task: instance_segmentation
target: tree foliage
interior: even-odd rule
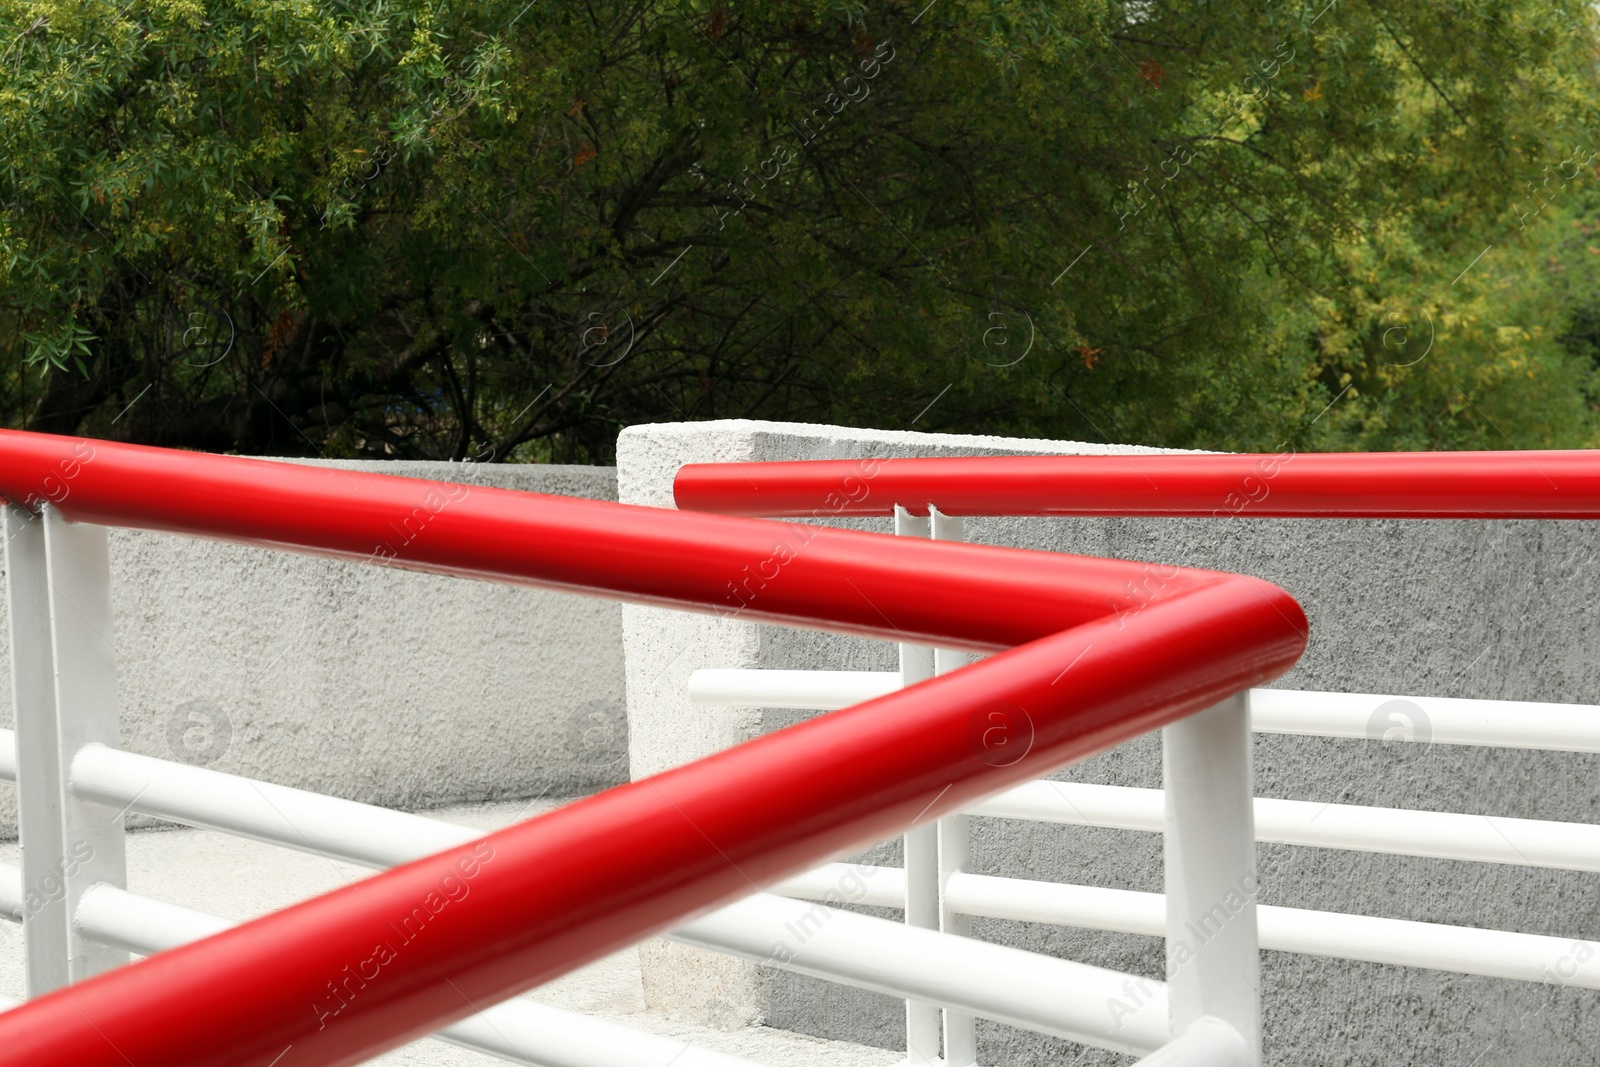
[[[1321,0],[880,2],[649,0],[0,0],[0,412],[8,424],[205,449],[285,454],[605,460],[622,424],[741,416],[1223,448],[1534,447],[1593,443],[1600,304],[1591,282],[1600,137],[1593,11],[1578,0]]]

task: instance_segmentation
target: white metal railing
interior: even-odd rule
[[[1372,740],[1372,713],[1392,702],[1403,702],[1427,715],[1428,737],[1407,739],[1444,744],[1555,751],[1600,752],[1600,721],[1595,705],[1269,689],[1251,690],[1251,724],[1252,732]],[[689,694],[697,704],[835,710],[889,693],[900,686],[898,671],[865,671],[701,669],[689,681]]]
[[[907,1000],[908,1058],[963,1067],[977,1064],[974,1018],[981,1017],[1170,1064],[1259,1064],[1258,948],[1600,989],[1600,952],[1576,939],[1256,905],[1255,841],[1600,872],[1600,828],[1579,824],[1253,798],[1250,731],[1369,738],[1374,709],[1407,700],[1427,716],[1433,743],[1600,752],[1600,707],[1253,689],[1163,730],[1163,790],[1031,782],[907,835],[902,869],[831,863],[696,921],[669,935],[678,941]],[[478,832],[452,824],[120,750],[106,530],[65,521],[49,506],[38,517],[8,506],[3,515],[17,728],[0,732],[0,778],[18,783],[23,866],[0,865],[0,916],[23,924],[29,996],[226,928],[229,921],[126,891],[122,816],[133,812],[376,868],[404,863],[477,838]],[[1167,892],[1158,894],[980,875],[968,872],[969,818],[973,815],[1164,833]],[[517,1063],[583,1067],[644,1063],[690,1067],[749,1067],[748,1061],[522,999],[447,1028],[437,1036]],[[699,703],[822,709],[843,707],[960,667],[966,654],[903,644],[896,672],[698,671],[688,684]],[[1167,981],[1123,974],[970,938],[974,915],[1167,937]],[[962,522],[934,512],[926,518],[897,513],[899,534],[957,541]],[[902,909],[902,924],[843,910],[846,903]],[[995,759],[1010,760],[1011,723],[997,722],[1001,743],[983,746]]]
[[[970,935],[970,917],[1018,920],[1166,938],[1170,988],[1151,981],[1171,1010],[1170,1041],[1141,1064],[1259,1063],[1259,1033],[1239,1021],[1259,1018],[1254,996],[1257,948],[1600,990],[1600,945],[1578,939],[1256,904],[1252,841],[1600,873],[1600,825],[1258,798],[1219,787],[1224,779],[1251,782],[1248,752],[1235,744],[1251,732],[1370,740],[1385,708],[1429,725],[1425,737],[1397,723],[1378,736],[1407,742],[1600,753],[1600,706],[1513,701],[1256,689],[1239,696],[1231,730],[1214,722],[1220,708],[1163,730],[1165,790],[1046,781],[1031,782],[969,807],[920,839],[907,835],[905,868],[832,863],[783,882],[773,891],[800,899],[825,900],[847,878],[865,886],[854,903],[904,910],[908,924]],[[1167,894],[971,874],[965,869],[971,816],[1165,833]],[[687,682],[691,701],[704,705],[836,711],[930,676],[930,650],[902,644],[899,671],[701,669]],[[942,1056],[947,1067],[971,1067],[977,1062],[972,1014],[945,1010],[941,1051],[929,1007],[908,1001],[908,1054],[913,1063]],[[921,519],[896,508],[897,535],[961,539],[962,521],[936,511]],[[1201,1015],[1220,1016],[1256,1047],[1242,1061],[1226,1037],[1227,1028],[1196,1025]],[[1111,1009],[1145,1010],[1157,1001],[1137,987],[1113,993]],[[1182,949],[1194,949],[1196,922],[1207,943],[1203,969],[1184,962]],[[1181,1002],[1198,988],[1209,996],[1203,1011]],[[963,662],[941,651],[931,658],[941,671]],[[1218,954],[1212,944],[1231,938],[1230,951]]]
[[[27,994],[33,997],[121,965],[133,954],[149,954],[218,933],[232,922],[127,890],[123,818],[136,813],[381,870],[477,839],[481,832],[453,824],[121,750],[107,530],[67,521],[46,504],[37,515],[8,506],[3,511],[16,729],[0,731],[0,779],[18,784],[22,866],[0,864],[0,917],[22,923]],[[976,1062],[972,1019],[979,1016],[1120,1052],[1146,1055],[1182,1040],[1250,1064],[1256,1014],[1254,984],[1233,979],[1240,959],[1255,957],[1255,923],[1243,920],[1168,983],[965,938],[969,914],[948,891],[966,838],[965,816],[909,834],[909,867],[888,896],[915,921],[905,925],[833,907],[857,899],[855,893],[820,887],[818,904],[763,892],[668,934],[675,940],[908,1000],[914,1060],[935,1062],[942,1042],[956,1064]],[[452,1025],[434,1036],[516,1063],[549,1067],[753,1067],[750,1061],[519,998]],[[1236,764],[1228,775],[1180,774],[1167,788],[1195,811],[1230,808],[1205,855],[1171,857],[1169,866],[1186,873],[1193,904],[1209,904],[1254,870],[1248,826],[1248,757],[1243,705],[1235,699],[1167,730],[1169,752],[1222,744]],[[965,656],[905,646],[898,685],[961,665]],[[959,524],[936,519],[927,532],[959,536]],[[1133,988],[1137,1000],[1122,1013],[1106,1010]],[[1213,1015],[1228,1025],[1190,1027]]]

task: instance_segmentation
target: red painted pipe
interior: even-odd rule
[[[916,514],[927,514],[930,505],[952,516],[999,515],[1417,518],[1600,518],[1600,453],[1589,451],[1298,454],[1291,451],[1276,455],[1180,454],[919,458],[686,465],[674,480],[677,505],[685,510],[774,517],[888,516],[896,503]],[[863,463],[874,471],[864,478]]]
[[[1186,715],[1285,671],[1305,647],[1305,620],[1297,604],[1277,587],[1244,577],[1039,553],[902,540],[275,463],[0,432],[0,494],[23,505],[51,501],[70,519],[217,537],[350,558],[384,557],[392,565],[559,588],[898,639],[909,634],[945,645],[1010,649],[950,675],[764,737],[662,775],[621,786],[511,828],[0,1013],[0,1064],[34,1067],[322,1067],[357,1063],[838,854],[849,852]]]
[[[311,466],[0,430],[0,496],[31,508],[48,502],[73,521],[173,532],[436,573],[566,590],[863,635],[994,651],[1146,602],[1152,580],[1143,565],[1110,560],[905,540],[887,544],[875,535],[699,514]],[[1168,594],[1221,576],[1186,570],[1163,586]]]

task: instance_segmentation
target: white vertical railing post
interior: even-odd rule
[[[914,828],[905,834],[903,843],[906,878],[905,923],[910,926],[937,930],[940,924],[940,887],[937,824],[930,824]],[[939,1059],[941,1020],[940,1010],[936,1005],[908,999],[906,1006],[907,1052],[909,1062],[915,1064],[934,1063]],[[931,647],[907,643],[899,643],[901,685],[908,686],[932,677],[935,671],[934,651]],[[912,515],[897,505],[895,509],[895,533],[902,536],[931,537],[931,518]]]
[[[63,794],[55,753],[55,689],[43,520],[20,507],[4,506],[6,589],[12,674],[14,723],[17,749],[19,833],[23,895],[23,926],[26,996],[40,996],[68,983],[68,920],[62,860],[66,852],[60,813]]]
[[[78,981],[129,962],[128,952],[86,940],[70,920],[84,894],[97,883],[126,889],[124,811],[75,797],[70,790],[70,766],[79,749],[93,743],[120,748],[120,733],[107,528],[67,522],[54,508],[44,507],[43,514],[55,678],[56,752],[59,780],[64,787],[60,806],[63,844],[62,870],[68,915],[69,979]]]
[[[950,909],[944,890],[952,876],[967,867],[970,836],[968,815],[954,815],[937,822],[940,901],[940,928],[943,933],[961,936],[971,936],[971,917]],[[975,1067],[977,1054],[974,1016],[970,1014],[946,1008],[944,1012],[944,1062],[947,1067]]]
[[[952,875],[967,868],[970,843],[969,819],[964,814],[945,818],[938,822],[938,858],[939,928],[945,933],[962,936],[971,936],[971,920],[969,916],[953,911],[948,904],[945,890]],[[945,1067],[975,1067],[977,1054],[974,1016],[947,1008],[944,1012],[943,1046]],[[932,539],[942,541],[965,541],[964,520],[960,517],[948,516],[930,507]],[[935,673],[943,674],[966,665],[969,656],[960,650],[938,649],[935,653]]]
[[[1248,694],[1242,693],[1164,729],[1166,932],[1169,1007],[1173,1034],[1180,1035],[1207,1016],[1229,1025],[1243,1038],[1242,1063],[1260,1064],[1259,951],[1257,933],[1253,789]]]
[[[128,952],[92,942],[81,936],[72,920],[82,896],[96,883],[127,888],[122,811],[75,797],[69,786],[72,759],[84,746],[97,743],[120,748],[108,543],[105,527],[70,523],[46,504],[36,525],[42,526],[53,700],[37,702],[29,753],[21,758],[20,779],[32,772],[50,780],[56,795],[53,814],[59,829],[53,839],[54,855],[31,858],[40,886],[56,887],[48,895],[62,897],[67,980],[75,982],[128,962]],[[36,806],[32,816],[51,817]]]

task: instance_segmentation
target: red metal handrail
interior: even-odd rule
[[[1001,652],[960,671],[747,743],[673,771],[609,790],[500,832],[31,1001],[0,1016],[0,1064],[36,1067],[318,1067],[357,1063],[840,853],[847,853],[1187,715],[1284,672],[1305,648],[1306,620],[1295,600],[1268,582],[1214,572],[1150,568],[1140,564],[976,546],[899,541],[858,533],[31,434],[0,432],[0,496],[25,507],[48,502],[69,520],[161,530],[455,575],[546,587],[878,637]],[[1011,727],[1002,753],[994,750],[994,711]],[[862,465],[854,476],[875,493],[874,471]]]
[[[679,470],[674,487],[678,507],[702,512],[771,517],[888,515],[896,504],[925,515],[930,504],[951,516],[1008,515],[1420,518],[1600,518],[1600,461],[1594,451],[1407,453],[1156,454],[827,460],[688,465]],[[862,466],[873,470],[869,491],[863,491]]]

